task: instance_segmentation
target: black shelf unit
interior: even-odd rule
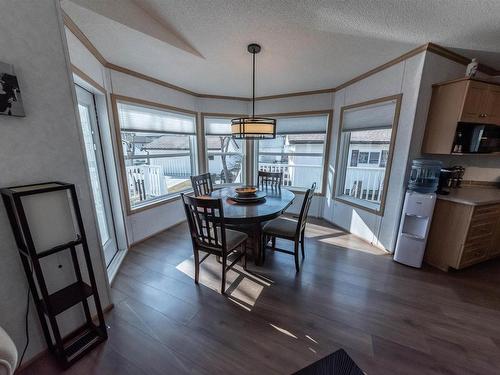
[[[107,339],[107,332],[90,255],[75,187],[73,184],[58,182],[19,186],[1,189],[2,196],[35,304],[42,328],[49,350],[53,353],[64,368],[68,368],[97,345]],[[37,194],[41,194],[65,190],[66,191],[77,229],[74,240],[37,252],[23,204],[23,197]],[[49,293],[47,287],[40,260],[63,251],[70,251],[76,281],[53,293]],[[57,321],[58,315],[78,304],[82,305],[85,317],[85,321],[80,328],[63,338]],[[89,282],[83,281],[78,254],[79,250],[83,253]],[[95,323],[92,317],[88,299],[92,297],[97,315]]]

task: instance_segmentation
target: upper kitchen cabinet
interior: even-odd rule
[[[500,85],[483,81],[463,78],[433,85],[432,97],[422,149],[422,153],[441,154],[452,154],[458,123],[500,125]]]

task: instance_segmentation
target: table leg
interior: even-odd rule
[[[251,251],[251,255],[254,259],[255,265],[259,266],[262,265],[262,223],[256,223],[254,224],[249,224],[240,226],[239,225],[237,229],[244,232],[248,234],[249,238],[248,239],[248,245],[247,249]]]

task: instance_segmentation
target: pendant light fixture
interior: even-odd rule
[[[238,139],[274,139],[276,136],[276,119],[260,117],[255,117],[255,55],[261,51],[261,46],[257,44],[249,44],[247,50],[252,54],[253,62],[252,87],[252,117],[246,117],[236,118],[231,120],[231,129],[232,137]]]

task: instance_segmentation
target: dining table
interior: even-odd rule
[[[281,188],[263,187],[258,191],[265,193],[265,197],[260,201],[248,203],[241,203],[237,202],[231,198],[235,195],[235,187],[227,187],[215,190],[210,194],[211,198],[220,198],[223,204],[224,218],[226,224],[229,228],[238,230],[248,234],[247,249],[250,248],[252,256],[256,265],[261,265],[262,261],[262,232],[263,224],[268,221],[276,218],[283,214],[286,209],[292,204],[295,198],[295,194],[286,188]]]

